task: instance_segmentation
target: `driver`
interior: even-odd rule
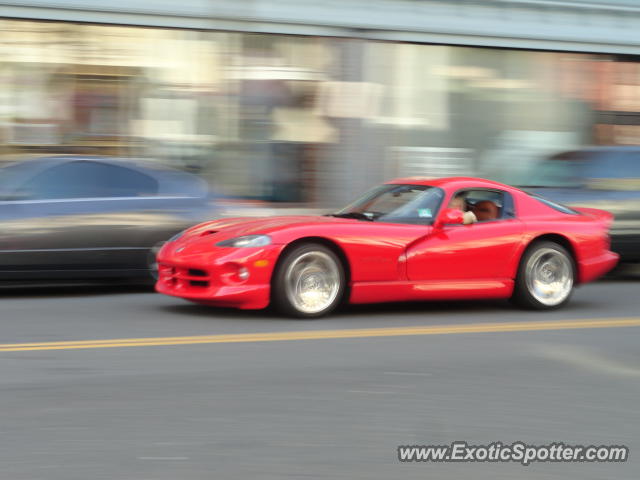
[[[471,211],[466,211],[466,204],[464,194],[456,194],[451,200],[447,208],[457,209],[463,211],[463,224],[469,224],[477,222],[477,218],[475,214]]]

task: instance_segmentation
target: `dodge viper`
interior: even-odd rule
[[[206,305],[258,309],[272,305],[285,314],[300,317],[317,317],[327,314],[344,302],[356,304],[392,301],[509,298],[526,309],[555,309],[568,301],[575,286],[594,280],[615,266],[619,256],[610,251],[609,229],[614,217],[606,211],[590,208],[571,208],[509,186],[482,179],[457,177],[439,179],[417,178],[398,179],[376,187],[342,210],[322,216],[286,216],[266,218],[227,218],[197,225],[171,238],[158,252],[159,277],[155,288],[159,292]]]

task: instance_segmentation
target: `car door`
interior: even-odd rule
[[[87,271],[128,268],[144,268],[146,249],[140,245],[139,230],[158,219],[145,217],[145,212],[154,212],[155,194],[158,188],[157,181],[152,177],[128,168],[99,161],[87,160],[75,160],[54,165],[24,182],[16,191],[17,200],[11,203],[16,219],[9,226],[8,232],[0,245],[1,264],[4,270],[37,271],[63,276],[79,270]]]
[[[73,265],[77,250],[95,241],[96,237],[90,239],[93,225],[80,215],[86,212],[85,198],[96,197],[97,193],[94,187],[99,175],[90,175],[93,169],[84,167],[95,163],[89,162],[52,160],[45,168],[36,169],[36,173],[24,179],[14,187],[12,194],[13,200],[6,203],[13,211],[13,221],[4,222],[4,233],[0,247],[0,261],[3,270],[20,272],[24,271],[57,270],[63,271]]]
[[[447,225],[434,230],[433,234],[420,240],[410,247],[407,252],[407,273],[409,280],[420,282],[450,282],[454,283],[496,279],[512,278],[511,262],[522,239],[524,228],[522,223],[516,216],[512,197],[508,192],[490,189],[467,189],[455,193],[454,196],[464,194],[470,207],[481,202],[494,202],[498,208],[498,218],[483,220],[467,225]]]

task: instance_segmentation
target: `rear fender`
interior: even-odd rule
[[[601,222],[606,229],[610,228],[614,220],[614,215],[607,211],[599,209],[594,208],[582,207],[570,207],[574,210],[582,214],[590,217]]]

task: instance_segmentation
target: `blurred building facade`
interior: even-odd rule
[[[222,193],[237,197],[328,206],[343,203],[373,184],[396,176],[465,174],[517,183],[546,155],[590,144],[640,144],[640,4],[634,0],[585,1],[525,0],[326,0],[320,3],[288,0],[185,0],[181,3],[150,0],[113,0],[108,7],[97,1],[58,0],[54,1],[15,1],[0,8],[0,155],[3,161],[59,153],[147,157],[201,174]]]

